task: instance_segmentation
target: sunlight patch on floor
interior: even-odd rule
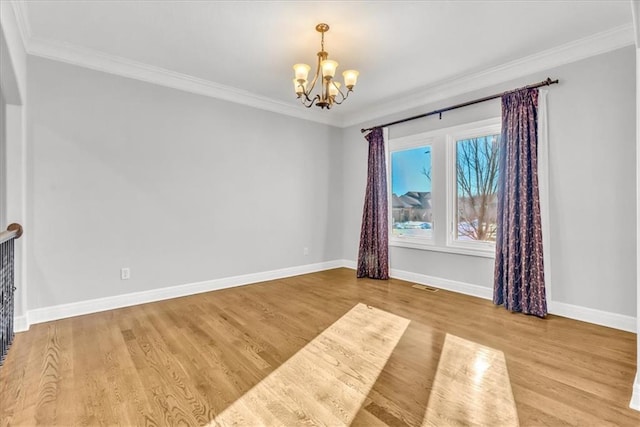
[[[516,426],[520,425],[505,359],[503,352],[447,333],[444,344],[422,426]]]
[[[246,425],[291,425],[306,424],[339,426],[351,423],[369,392],[410,322],[408,319],[362,304],[358,304],[225,410],[211,422],[209,426]]]

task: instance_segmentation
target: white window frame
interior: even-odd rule
[[[457,194],[456,159],[456,144],[458,140],[500,133],[501,129],[501,117],[497,117],[489,119],[431,131],[399,138],[387,139],[386,150],[389,220],[389,246],[403,247],[431,251],[451,253],[490,258],[495,258],[495,243],[483,241],[460,241],[455,239]],[[434,203],[432,227],[432,238],[428,238],[413,236],[394,236],[393,231],[391,165],[390,161],[392,152],[421,147],[427,145],[431,146],[431,172],[432,180],[431,185],[432,199]],[[445,209],[435,204],[444,203]]]

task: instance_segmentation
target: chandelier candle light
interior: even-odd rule
[[[334,77],[339,63],[328,59],[328,53],[324,49],[324,33],[329,30],[329,26],[325,23],[321,23],[316,26],[316,30],[321,33],[321,51],[317,53],[318,59],[316,73],[310,86],[308,84],[308,74],[311,68],[308,64],[295,64],[293,67],[295,71],[295,77],[293,81],[296,95],[301,101],[305,107],[309,108],[314,104],[322,108],[330,109],[333,104],[341,104],[353,90],[356,83],[359,72],[355,70],[347,70],[342,73],[344,80],[344,86],[347,89],[346,96],[341,88],[341,83],[335,81]],[[320,80],[321,89],[319,94],[311,95],[319,78]]]

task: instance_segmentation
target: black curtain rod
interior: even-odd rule
[[[434,115],[439,114],[441,119],[441,113],[464,107],[499,98],[505,95],[525,89],[532,89],[559,83],[559,79],[553,80],[547,78],[546,80],[520,88],[488,96],[463,103],[422,114],[403,119],[361,130],[362,133],[378,128],[386,127]]]

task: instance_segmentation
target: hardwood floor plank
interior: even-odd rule
[[[410,321],[363,304],[356,304],[350,311],[339,319],[243,396],[214,420],[214,425],[232,425],[239,416],[262,425],[287,425],[294,424],[331,425],[348,425],[359,410],[361,405]]]
[[[28,332],[18,333],[0,373],[0,426],[141,425],[153,426],[205,425],[219,419],[218,425],[300,425],[315,424],[377,426],[422,426],[447,334],[503,352],[520,426],[640,426],[640,413],[628,408],[636,361],[636,335],[556,316],[543,319],[508,312],[488,301],[441,290],[432,294],[412,288],[410,283],[394,279],[383,281],[356,278],[353,270],[338,269],[35,325]],[[376,355],[384,338],[362,317],[349,326],[335,323],[359,303],[409,320],[408,326],[384,361]],[[353,360],[361,360],[361,367],[354,367]]]
[[[14,344],[11,349],[12,359],[6,361],[0,372],[4,369],[8,370],[11,369],[14,375],[0,382],[0,396],[7,396],[7,398],[0,398],[0,412],[3,416],[0,419],[0,426],[4,427],[16,423],[15,419],[16,413],[20,414],[23,407],[27,390],[28,380],[26,377],[28,370],[28,365],[31,346],[19,343],[27,338],[24,334],[17,334],[15,338]]]
[[[0,382],[4,382],[2,375],[6,368],[7,372],[14,365],[19,372],[21,368],[20,364],[24,364],[25,371],[22,380],[22,390],[25,391],[18,396],[19,400],[16,402],[15,411],[13,418],[13,425],[35,425],[36,421],[35,417],[41,380],[40,376],[42,364],[44,360],[43,355],[47,345],[48,333],[48,324],[35,325],[31,332],[28,340],[24,340],[23,343],[29,349],[27,361],[14,361],[10,358],[11,352],[7,358],[0,374]],[[3,402],[2,406],[5,406],[5,399],[3,394],[0,398]],[[4,415],[0,414],[0,419],[5,419]]]
[[[483,426],[487,425],[510,426],[520,426],[504,354],[500,351],[447,333],[422,426],[461,425]]]

